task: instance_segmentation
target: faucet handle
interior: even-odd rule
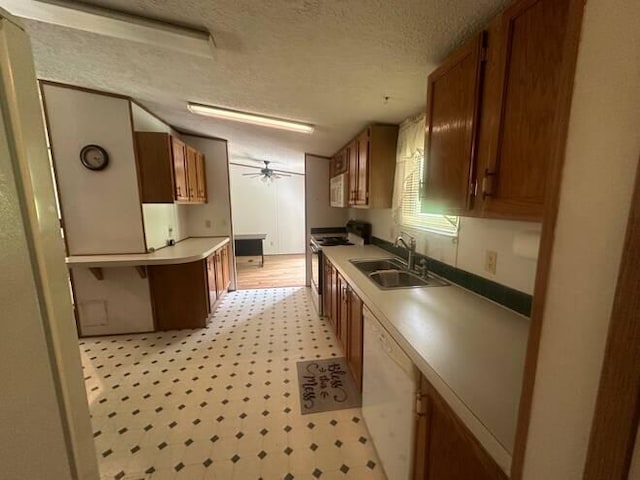
[[[400,237],[408,237],[410,241],[410,245],[415,248],[416,244],[416,237],[404,231],[401,231],[400,233]]]

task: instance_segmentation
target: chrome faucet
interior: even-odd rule
[[[404,232],[401,232],[396,238],[393,246],[397,248],[401,246],[407,250],[408,250],[408,254],[407,265],[408,270],[414,270],[415,262],[416,238]],[[409,239],[409,243],[408,245],[403,236],[407,236]]]

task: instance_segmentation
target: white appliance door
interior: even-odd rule
[[[363,383],[363,401],[362,412],[383,467],[389,480],[409,480],[412,468],[413,452],[415,395],[417,387],[417,372],[413,363],[370,312],[365,307],[364,312],[364,360]]]

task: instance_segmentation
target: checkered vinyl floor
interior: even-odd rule
[[[344,410],[301,416],[295,362],[343,355],[328,324],[317,316],[305,287],[287,288],[236,291],[224,298],[207,329],[189,330],[82,339],[80,345],[101,477],[105,479],[199,480],[343,479],[385,480],[384,475],[359,409]]]

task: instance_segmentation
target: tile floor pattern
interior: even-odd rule
[[[360,479],[385,480],[384,475],[359,409],[343,410],[302,416],[296,385],[296,361],[343,355],[328,324],[317,316],[305,287],[237,291],[226,296],[207,329],[82,339],[80,346],[101,475],[105,479],[199,480],[304,479]]]

